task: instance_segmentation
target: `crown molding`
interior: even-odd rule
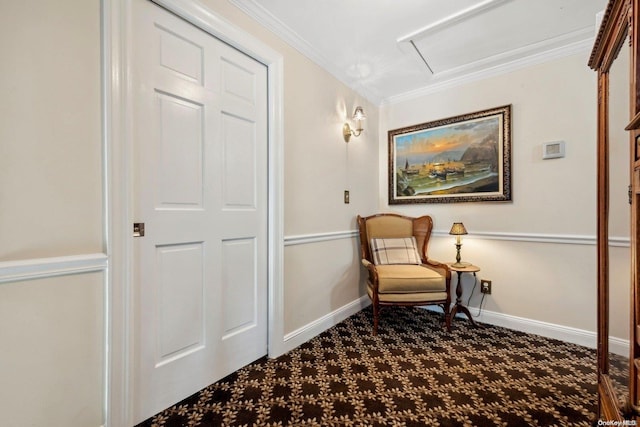
[[[543,60],[556,49],[563,49],[568,47],[575,43],[581,43],[587,40],[592,46],[593,40],[593,30],[590,26],[582,29],[568,33],[546,40],[504,52],[450,69],[439,72],[434,74],[434,78],[446,77],[448,75],[454,76],[459,75],[466,75],[475,71],[487,69],[497,65],[510,63],[528,59],[540,54]],[[549,59],[556,59],[554,57]]]
[[[332,61],[327,58],[289,27],[267,10],[255,0],[229,0],[233,5],[273,33],[302,54],[328,72],[348,87],[375,105],[379,105],[382,101],[381,97],[361,87],[355,87],[358,83],[351,78]]]
[[[518,52],[512,51],[485,59],[434,75],[435,81],[417,89],[386,97],[382,97],[360,86],[331,60],[323,55],[309,43],[289,27],[263,7],[257,0],[228,0],[236,7],[328,72],[344,84],[375,105],[382,106],[391,105],[411,100],[473,82],[515,71],[520,69],[569,56],[590,51],[594,41],[593,28],[586,28],[548,40],[536,45],[551,46],[559,41],[566,40],[577,35],[589,36],[582,40],[528,55],[498,65],[488,66],[487,64],[507,55],[525,52],[532,47],[523,48]],[[496,5],[503,2],[502,0],[487,1],[482,10]],[[429,32],[439,28],[439,24],[437,28],[423,28],[418,33]],[[401,42],[414,33],[397,40]]]
[[[411,91],[385,98],[380,104],[382,106],[395,104],[411,100],[473,82],[508,73],[532,66],[573,55],[585,53],[589,52],[593,44],[594,38],[591,37],[586,39],[551,49],[487,68],[461,75],[453,76]],[[475,63],[463,66],[469,69],[479,64]],[[448,71],[445,73],[440,73],[442,76],[453,73]]]

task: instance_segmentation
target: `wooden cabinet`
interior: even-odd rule
[[[597,322],[598,340],[597,346],[598,360],[598,417],[603,420],[636,419],[640,405],[639,399],[640,333],[640,306],[638,282],[638,249],[640,228],[638,226],[640,199],[640,112],[638,48],[640,50],[638,18],[640,0],[610,0],[596,39],[588,65],[598,73],[598,122],[597,145],[598,155],[597,206],[598,302],[597,306],[598,318]],[[621,132],[617,142],[628,143],[629,155],[629,185],[631,262],[630,311],[630,348],[628,398],[626,402],[619,402],[620,392],[610,377],[609,364],[609,237],[610,183],[609,179],[611,132]],[[628,74],[623,72],[628,93],[622,93],[623,101],[629,105],[629,123],[624,130],[611,125],[611,108],[615,102],[621,102],[619,97],[611,99],[612,71],[622,49],[628,49],[624,56],[628,63]],[[627,165],[615,165],[623,168]]]

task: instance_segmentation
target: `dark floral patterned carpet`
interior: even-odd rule
[[[596,399],[596,355],[593,349],[489,325],[476,329],[468,321],[456,318],[451,333],[442,328],[442,315],[417,308],[391,308],[383,311],[378,336],[372,336],[372,315],[370,306],[278,359],[262,359],[242,369],[144,422],[141,426],[455,426],[589,426],[595,421]],[[626,359],[612,355],[613,378],[625,385]]]

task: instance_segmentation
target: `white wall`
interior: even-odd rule
[[[0,379],[0,424],[9,427],[38,426],[62,426],[96,427],[102,424],[104,340],[103,284],[104,280],[101,273],[94,273],[31,281],[0,284]]]
[[[355,95],[326,72],[304,57],[297,55],[285,55],[285,131],[286,135],[285,148],[285,333],[290,333],[306,326],[323,316],[352,302],[363,294],[359,272],[360,264],[354,236],[346,232],[355,229],[355,215],[373,211],[376,203],[377,182],[374,178],[377,173],[377,108]],[[366,128],[362,135],[345,144],[342,134],[342,127],[347,117],[352,115],[355,107],[362,104],[369,118],[363,123]],[[330,241],[320,240],[325,233],[342,233],[341,238]],[[301,236],[309,238],[305,244],[291,244],[292,239]],[[350,190],[350,204],[344,204],[344,190]]]
[[[0,92],[2,99],[0,110],[0,271],[19,276],[26,280],[7,280],[6,274],[0,279],[0,425],[11,427],[35,426],[96,427],[103,424],[104,315],[104,265],[87,269],[76,267],[87,262],[86,254],[98,254],[104,251],[102,204],[100,66],[100,1],[66,0],[51,2],[29,0],[17,2],[2,1],[0,17]],[[62,257],[42,268],[42,258]]]
[[[21,2],[3,2],[0,20],[0,53],[2,57],[2,75],[0,89],[3,99],[0,115],[0,198],[2,209],[0,220],[0,260],[15,260],[94,252],[102,249],[101,137],[100,84],[100,2],[96,0],[83,2],[71,0],[49,3],[32,0]]]
[[[479,277],[493,280],[493,293],[485,299],[485,309],[496,313],[592,332],[596,330],[596,122],[597,100],[596,74],[586,66],[589,52],[585,52],[461,86],[415,99],[384,106],[381,111],[379,151],[380,155],[380,209],[414,215],[431,214],[438,235],[433,240],[431,256],[442,261],[452,261],[455,256],[454,239],[446,235],[454,221],[463,221],[470,234],[463,241],[462,255],[464,260],[475,263],[482,268]],[[387,131],[411,125],[500,106],[512,104],[512,201],[441,204],[399,205],[389,206],[387,202]],[[611,268],[614,275],[612,295],[612,335],[625,339],[628,335],[627,308],[619,288],[628,287],[628,248],[614,248]],[[541,144],[557,140],[566,140],[566,158],[541,160]],[[628,236],[628,217],[623,212],[629,205],[612,203],[612,216],[618,222],[611,232]],[[612,170],[612,180],[625,180],[626,160],[616,152],[621,165]],[[465,304],[472,287],[472,281],[467,277],[463,283]],[[470,306],[477,307],[481,298],[473,296]],[[528,241],[544,237],[545,243]],[[569,235],[568,243],[560,242]]]
[[[311,326],[320,319],[353,303],[364,295],[355,235],[355,216],[375,212],[377,208],[378,180],[378,107],[368,102],[324,70],[233,6],[228,3],[209,0],[205,3],[223,17],[262,41],[284,56],[284,125],[285,129],[284,164],[284,211],[285,255],[284,263],[285,335],[298,335],[297,340],[290,340],[291,346],[311,337],[319,329]],[[364,124],[365,130],[361,136],[345,143],[342,136],[342,126],[358,104],[362,105],[368,117]],[[350,190],[350,204],[343,204],[344,190]],[[335,236],[332,240],[325,240],[327,234]]]

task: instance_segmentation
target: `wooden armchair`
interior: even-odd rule
[[[451,300],[450,292],[451,272],[447,265],[428,259],[427,248],[433,225],[432,219],[429,215],[415,218],[394,214],[378,214],[366,217],[357,216],[359,231],[362,263],[368,269],[367,292],[372,301],[374,318],[373,335],[377,334],[380,310],[385,306],[406,306],[439,305],[444,309],[445,323],[449,331],[451,324],[450,310]]]

